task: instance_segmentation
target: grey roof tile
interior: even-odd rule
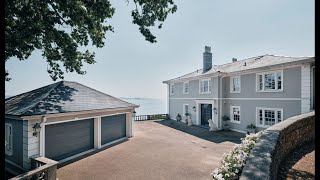
[[[11,97],[5,100],[5,114],[11,115],[22,116],[48,114],[71,112],[85,111],[88,110],[108,109],[128,107],[139,107],[139,106],[122,100],[106,94],[76,82],[61,81],[22,94]]]
[[[267,55],[258,56],[245,59],[220,65],[214,65],[211,70],[207,71],[208,72],[203,73],[201,69],[176,78],[165,81],[163,82],[165,83],[169,81],[182,80],[182,79],[191,78],[208,74],[217,73],[215,72],[221,71],[219,72],[229,73],[248,70],[258,68],[266,67],[274,65],[278,65],[287,63],[296,62],[303,60],[309,59],[315,57],[298,57],[280,56],[265,54]],[[244,65],[245,62],[245,67]]]

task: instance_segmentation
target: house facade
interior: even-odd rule
[[[75,82],[61,81],[56,83],[45,86],[32,91],[11,97],[5,100],[5,138],[6,142],[5,149],[5,170],[12,174],[17,175],[29,171],[31,167],[31,157],[37,156],[41,156],[63,163],[83,155],[125,140],[133,136],[133,131],[132,127],[134,110],[140,106],[129,103]]]
[[[208,120],[212,119],[214,123],[219,129],[223,128],[222,116],[226,115],[231,119],[228,123],[232,130],[245,133],[247,125],[254,124],[260,130],[264,129],[274,124],[293,116],[308,112],[314,110],[314,67],[315,57],[291,57],[268,55],[254,57],[242,60],[232,59],[230,63],[219,65],[212,65],[212,55],[210,47],[205,47],[205,51],[203,54],[203,69],[198,70],[182,76],[162,82],[167,84],[168,102],[168,111],[170,118],[175,120],[177,115],[180,114],[183,122],[186,118],[184,114],[187,112],[191,115],[192,122],[196,125],[208,125]]]

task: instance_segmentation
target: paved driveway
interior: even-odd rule
[[[243,134],[232,132],[210,132],[206,129],[195,127],[187,127],[184,123],[180,123],[170,120],[164,120],[160,121],[153,121],[135,122],[134,128],[134,136],[127,141],[89,156],[58,169],[57,176],[58,180],[81,179],[114,179],[118,180],[165,179],[181,179],[185,180],[206,179],[210,179],[210,174],[214,168],[218,167],[222,154],[229,152],[235,143],[238,143]]]

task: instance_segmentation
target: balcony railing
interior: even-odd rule
[[[166,119],[168,118],[168,114],[156,114],[152,115],[138,115],[134,117],[134,120],[137,121],[154,120],[159,119]]]
[[[56,180],[56,174],[57,166],[58,162],[44,157],[40,157],[39,156],[30,158],[31,160],[31,164],[32,170],[29,171],[23,174],[22,174],[10,179],[11,180],[27,180],[31,179],[42,180]]]

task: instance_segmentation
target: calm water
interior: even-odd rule
[[[136,115],[140,115],[159,114],[166,114],[167,112],[167,107],[166,101],[162,99],[146,98],[119,98],[121,99],[128,102],[139,105],[141,106],[134,111],[136,111]]]

